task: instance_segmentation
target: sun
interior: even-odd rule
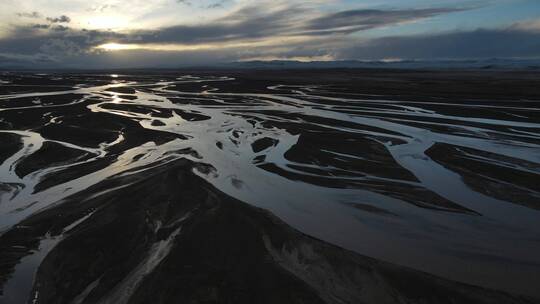
[[[95,48],[107,51],[112,51],[127,50],[133,49],[137,48],[132,45],[128,44],[111,43],[107,43],[98,46]]]

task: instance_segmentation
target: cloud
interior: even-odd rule
[[[420,9],[398,10],[352,10],[344,11],[319,17],[309,21],[304,30],[311,31],[312,34],[318,34],[327,33],[331,34],[338,33],[349,33],[408,22],[454,12],[462,11],[464,9],[448,8],[438,8],[434,9]]]
[[[62,54],[65,56],[72,56],[84,54],[87,51],[79,45],[76,41],[74,41],[63,39],[48,39],[44,44],[40,46],[40,53],[46,55],[51,58],[55,58],[58,54]]]
[[[67,23],[71,22],[71,18],[65,15],[62,15],[62,16],[54,18],[50,17],[47,17],[46,20],[52,23]]]
[[[45,20],[50,23],[69,23],[71,22],[71,18],[65,15],[62,15],[58,17],[46,17]],[[44,17],[42,14],[36,11],[32,12],[26,13],[18,13],[16,14],[18,17],[36,19],[40,19]],[[36,28],[42,29],[51,28],[49,25],[43,24],[34,24],[33,27]],[[57,30],[59,29],[61,30],[65,27],[61,26],[57,26],[53,28]]]
[[[35,12],[29,12],[17,13],[16,15],[20,17],[27,18],[35,18],[33,19],[41,18],[42,16],[39,12],[33,11]]]
[[[76,30],[60,24],[34,24],[32,25],[20,26],[13,28],[10,36],[0,40],[0,53],[9,54],[35,55],[44,51],[43,46],[49,50],[52,42],[56,47],[56,52],[49,51],[48,55],[59,59],[66,56],[70,56],[87,52],[91,52],[93,47],[111,40],[123,39],[125,35],[109,31],[85,30]],[[74,46],[77,48],[77,52],[73,52]]]
[[[49,29],[50,27],[50,25],[48,24],[33,24],[31,27],[35,29]]]
[[[106,11],[118,9],[118,5],[109,4],[105,4],[103,5],[95,5],[87,9],[86,10],[86,11],[93,12],[102,13]]]
[[[208,4],[206,7],[208,9],[223,8],[225,3],[228,1],[226,0],[222,0],[212,3]]]
[[[70,28],[66,26],[61,25],[57,25],[50,28],[54,31],[61,32],[68,31]]]
[[[377,10],[352,10],[323,15],[318,15],[307,7],[299,5],[291,5],[280,7],[258,5],[245,7],[226,16],[208,23],[196,25],[179,25],[155,30],[135,32],[131,34],[137,37],[144,43],[203,43],[221,41],[235,41],[249,39],[259,39],[289,36],[319,36],[337,34],[348,34],[360,31],[382,27],[458,11],[457,9],[391,10],[387,11]]]
[[[289,34],[289,29],[296,26],[295,21],[304,11],[297,8],[292,8],[288,10],[282,10],[266,12],[263,13],[259,8],[247,7],[227,16],[209,23],[194,25],[181,25],[164,28],[156,30],[133,32],[131,36],[140,38],[139,40],[145,43],[201,43],[221,41],[236,41],[246,39],[266,38],[278,35],[285,35]]]
[[[365,42],[355,43],[338,51],[340,59],[370,59],[393,58],[416,59],[455,59],[500,58],[540,58],[540,32],[518,29],[515,25],[505,29],[481,29],[463,32],[451,32],[433,35],[425,35],[402,37],[388,37],[376,39]]]
[[[185,5],[190,6],[192,5],[191,1],[187,0],[176,0],[177,3]]]
[[[29,64],[29,63],[34,64],[54,64],[55,62],[53,59],[44,54],[26,55],[6,53],[0,53],[0,66],[25,66]]]
[[[534,31],[540,32],[540,19],[535,19],[537,20],[529,20],[517,23],[512,26],[513,29],[521,30]]]

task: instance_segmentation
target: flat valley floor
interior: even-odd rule
[[[339,69],[307,70],[160,70],[101,72],[0,72],[0,303],[473,303],[540,303],[540,71],[418,71]]]

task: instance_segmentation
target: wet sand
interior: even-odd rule
[[[531,72],[344,70],[186,70],[182,71],[124,71],[101,73],[1,74],[0,95],[0,303],[159,303],[539,303],[536,282],[540,281],[540,178],[540,74]]]

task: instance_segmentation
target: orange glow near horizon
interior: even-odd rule
[[[103,44],[95,48],[107,51],[113,51],[124,50],[135,49],[139,48],[135,45],[129,44],[109,43],[105,43],[107,44]]]
[[[280,46],[287,43],[299,43],[310,40],[314,40],[310,37],[302,36],[285,36],[270,39],[266,39],[226,42],[204,43],[187,44],[173,43],[166,44],[166,43],[159,44],[151,43],[140,44],[134,43],[124,43],[111,42],[96,46],[94,49],[108,51],[137,50],[165,51],[178,52],[186,51],[209,50],[216,49],[237,48],[260,47],[269,47]]]

